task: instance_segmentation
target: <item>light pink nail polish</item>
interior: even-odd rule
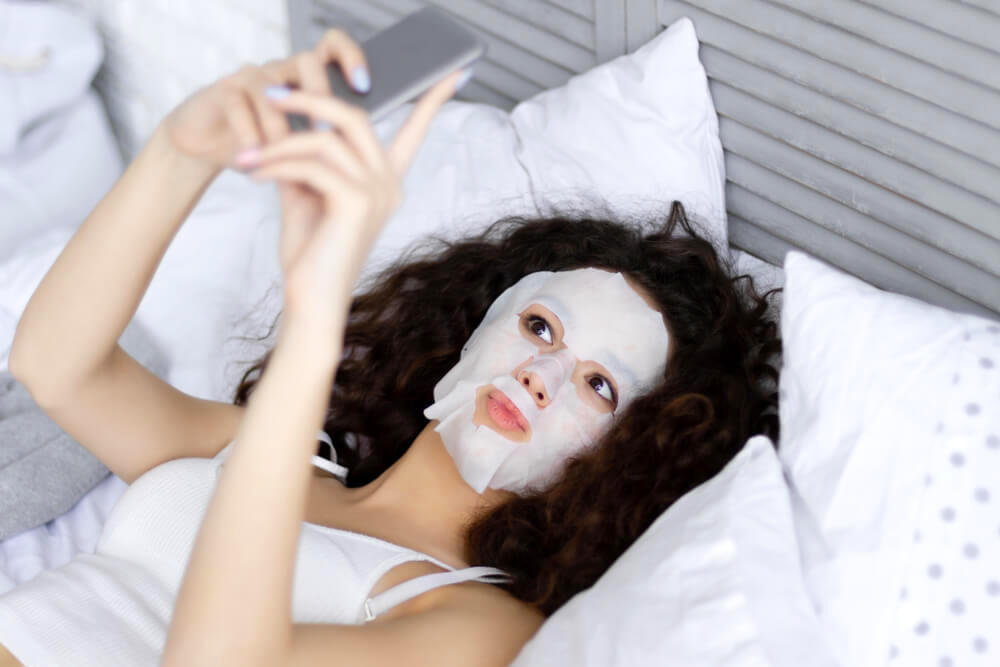
[[[252,148],[243,150],[236,154],[235,159],[236,163],[240,165],[250,165],[256,163],[259,157],[259,150],[256,148]]]

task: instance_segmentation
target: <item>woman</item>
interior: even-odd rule
[[[347,76],[364,62],[363,53],[343,32],[333,29],[314,49],[284,61],[244,69],[197,93],[173,110],[117,184],[79,229],[33,295],[21,319],[10,357],[10,368],[54,420],[131,485],[105,525],[97,551],[31,580],[0,599],[0,664],[74,664],[259,665],[508,664],[551,612],[592,584],[667,506],[720,469],[755,431],[777,436],[774,394],[763,385],[778,376],[768,360],[781,349],[765,299],[730,277],[713,250],[688,224],[678,204],[663,228],[645,235],[631,226],[596,220],[501,221],[481,236],[389,268],[366,294],[352,300],[352,289],[376,235],[399,201],[400,182],[437,109],[454,92],[457,75],[448,76],[423,96],[387,150],[379,144],[364,113],[330,97],[322,67],[334,59]],[[281,263],[285,298],[275,347],[244,376],[232,406],[183,395],[145,371],[116,345],[179,225],[220,169],[239,164],[256,179],[277,181],[282,207]],[[310,467],[318,438],[330,441],[348,472],[343,482]],[[293,110],[339,130],[289,134],[283,114]],[[270,100],[261,91],[279,83],[301,89]]]

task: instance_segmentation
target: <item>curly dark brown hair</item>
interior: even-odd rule
[[[369,290],[354,299],[345,335],[344,357],[337,371],[324,429],[334,441],[339,462],[349,467],[348,487],[369,484],[402,456],[428,422],[422,413],[433,401],[433,387],[459,359],[461,349],[498,295],[528,273],[595,267],[623,273],[645,288],[664,314],[671,334],[669,361],[657,386],[627,406],[597,446],[569,460],[561,478],[544,491],[512,498],[470,522],[465,539],[466,561],[504,569],[513,580],[500,586],[548,616],[577,593],[590,587],[663,511],[687,492],[719,472],[753,434],[763,433],[778,443],[777,384],[781,343],[776,322],[770,318],[768,297],[780,288],[759,295],[751,275],[738,276],[688,220],[680,203],[675,201],[666,220],[645,225],[584,217],[503,218],[475,237],[456,242],[433,237],[378,275]],[[246,371],[235,393],[234,404],[244,405],[270,358],[270,351]]]

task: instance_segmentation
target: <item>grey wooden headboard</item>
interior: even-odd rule
[[[1000,319],[1000,0],[437,0],[288,0],[292,48],[305,48],[329,25],[341,25],[358,41],[427,4],[439,5],[470,24],[489,42],[489,53],[459,97],[508,109],[546,88],[560,85],[574,74],[640,47],[667,25],[684,16],[693,19],[717,110],[726,160],[730,244],[779,267],[788,249],[799,248],[876,286],[958,310]]]

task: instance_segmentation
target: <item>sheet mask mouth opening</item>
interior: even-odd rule
[[[523,414],[503,392],[498,389],[494,389],[487,394],[487,412],[497,425],[507,430],[530,433],[530,426]]]

